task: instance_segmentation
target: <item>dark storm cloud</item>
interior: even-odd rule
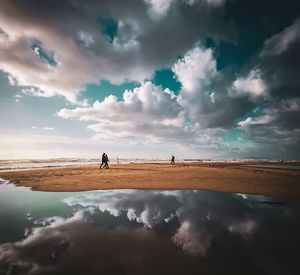
[[[261,64],[261,69],[268,84],[271,95],[275,98],[283,98],[300,97],[300,78],[299,80],[300,65],[298,61],[300,58],[300,19],[298,19],[292,24],[279,33],[266,40],[257,64]]]
[[[300,85],[299,76],[300,68],[298,60],[300,59],[300,21],[299,18],[292,22],[289,26],[286,26],[279,32],[266,39],[261,50],[248,66],[259,68],[261,78],[265,83],[268,95],[268,98],[260,101],[264,107],[261,115],[257,117],[249,117],[243,122],[239,122],[240,126],[244,126],[244,133],[247,138],[256,144],[256,148],[252,154],[260,155],[260,148],[264,148],[265,156],[273,158],[277,156],[284,158],[292,158],[299,159],[300,137],[299,139],[300,127],[299,117],[300,115]]]

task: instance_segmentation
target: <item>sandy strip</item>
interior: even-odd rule
[[[110,169],[99,169],[98,166],[89,166],[39,169],[12,171],[4,171],[0,172],[0,177],[6,179],[14,181],[17,185],[30,187],[34,190],[47,191],[81,191],[103,189],[116,189],[120,188],[139,189],[183,189],[187,188],[212,190],[228,192],[233,192],[300,199],[300,172],[284,170],[266,169],[247,167],[236,164],[216,164],[212,165],[195,163],[183,163],[174,165],[164,164],[131,164],[111,165]]]

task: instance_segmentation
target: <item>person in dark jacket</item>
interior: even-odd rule
[[[104,166],[105,168],[109,168],[108,163],[109,161],[108,156],[109,155],[105,154],[105,165]]]
[[[171,160],[171,164],[175,164],[175,157],[176,156],[172,155]]]
[[[102,167],[102,165],[104,169],[106,162],[106,155],[104,152],[102,155],[102,159],[101,164],[99,168],[100,170]]]

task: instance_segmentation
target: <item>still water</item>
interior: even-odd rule
[[[34,192],[27,188],[16,187],[3,181],[0,185],[0,274],[156,274],[285,274],[300,274],[299,256],[300,252],[300,203],[295,201],[277,200],[267,197],[194,190],[157,191],[135,190],[114,190],[68,193]]]

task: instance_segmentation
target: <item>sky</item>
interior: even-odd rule
[[[173,154],[178,158],[294,159],[300,160],[300,5],[298,1],[234,0],[66,0],[59,1],[44,0],[2,0],[0,7],[0,159],[41,158],[96,158],[106,151],[111,157],[128,158],[167,159]]]

